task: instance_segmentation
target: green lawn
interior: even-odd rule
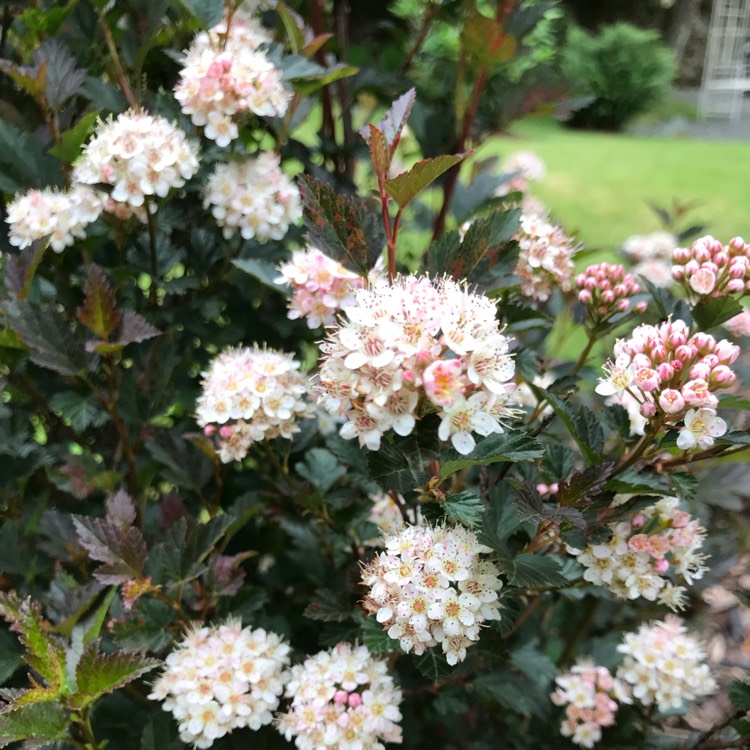
[[[683,202],[696,201],[700,205],[690,215],[690,223],[706,223],[708,232],[725,242],[735,235],[750,237],[750,142],[727,142],[601,134],[567,130],[551,119],[527,119],[511,127],[509,136],[495,137],[477,149],[476,158],[481,159],[493,155],[506,156],[517,150],[531,149],[545,161],[548,171],[547,178],[532,190],[569,230],[578,232],[581,239],[589,248],[614,249],[632,234],[645,233],[659,229],[658,219],[644,201],[669,206],[674,198]]]

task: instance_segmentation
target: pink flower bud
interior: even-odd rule
[[[675,263],[685,264],[690,258],[690,250],[686,248],[677,248],[673,249],[672,258]]]
[[[646,301],[638,301],[634,307],[634,311],[639,314],[643,313],[647,310],[648,304]]]
[[[638,528],[642,526],[646,523],[646,517],[641,513],[636,513],[631,520],[631,524],[634,528]]]
[[[539,494],[546,495],[549,491],[549,486],[543,483],[540,483],[536,485],[536,489]]]
[[[646,402],[641,405],[640,410],[641,415],[646,418],[652,418],[656,413],[656,408],[652,402]]]
[[[729,267],[728,271],[729,275],[732,279],[743,279],[745,275],[746,271],[742,264],[732,262]]]
[[[725,365],[718,365],[710,372],[709,381],[712,384],[717,384],[723,387],[730,387],[736,380],[736,375]]]
[[[686,345],[676,346],[675,352],[675,356],[679,361],[684,362],[691,360],[695,356],[696,352],[694,351],[695,347]]]
[[[740,353],[740,350],[738,346],[733,344],[725,339],[722,339],[716,346],[715,352],[722,364],[733,364],[737,359]]]
[[[339,690],[335,692],[333,698],[334,702],[339,705],[342,705],[346,703],[350,696],[345,690]]]
[[[348,697],[348,702],[350,707],[355,708],[361,705],[362,701],[361,696],[357,693],[350,693]]]
[[[677,281],[681,281],[684,276],[684,269],[680,266],[672,266],[672,277]]]
[[[674,368],[671,363],[667,362],[663,362],[656,368],[660,378],[662,382],[667,382],[671,380],[674,375]]]
[[[659,406],[666,414],[676,414],[684,409],[685,403],[683,396],[678,390],[672,389],[666,389],[659,395]]]
[[[591,300],[592,296],[591,292],[587,289],[582,289],[579,293],[578,297],[580,302],[583,304],[588,304]]]
[[[219,434],[221,437],[226,439],[232,436],[233,430],[231,426],[227,425],[222,425],[219,430]]]
[[[691,379],[697,379],[708,380],[709,376],[711,372],[711,368],[706,364],[702,362],[699,362],[692,366],[689,373]]]
[[[672,528],[684,528],[690,521],[690,514],[684,511],[678,511],[673,514],[671,521]]]
[[[621,312],[625,312],[629,309],[630,305],[630,303],[628,299],[622,299],[618,302],[617,306],[617,310]]]
[[[636,372],[635,379],[635,383],[637,387],[646,392],[652,391],[658,388],[660,384],[660,379],[656,370],[649,368],[642,368]]]
[[[558,492],[559,488],[559,484],[558,483],[554,483],[549,486],[549,490],[550,494],[554,494]]]
[[[740,251],[744,250],[746,246],[744,241],[742,237],[737,236],[731,239],[729,243],[730,247],[736,250]]]
[[[743,292],[745,284],[742,279],[737,278],[733,278],[728,281],[726,287],[728,292],[732,293],[739,292]]]
[[[216,426],[212,424],[209,424],[205,426],[203,431],[205,436],[210,437],[214,435],[215,434],[217,430]]]
[[[729,255],[725,252],[721,252],[714,256],[713,262],[720,267],[726,265],[729,261]]]
[[[602,300],[609,304],[613,303],[615,299],[615,294],[610,290],[606,290],[601,293]]]
[[[669,563],[664,557],[655,561],[654,565],[654,569],[656,573],[660,575],[666,572],[669,568]]]
[[[689,276],[691,276],[696,273],[700,270],[700,264],[695,260],[691,260],[684,266],[684,273]]]

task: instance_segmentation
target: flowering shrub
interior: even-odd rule
[[[555,37],[546,3],[474,3],[156,2],[9,3],[2,21],[5,119],[0,121],[0,179],[7,230],[0,259],[0,618],[0,744],[102,750],[173,750],[185,746],[368,750],[393,746],[480,750],[502,738],[509,748],[646,747],[654,734],[663,747],[701,749],[745,742],[748,686],[709,663],[701,607],[706,582],[718,586],[749,538],[737,509],[746,495],[742,459],[748,445],[741,291],[729,282],[742,270],[746,243],[701,241],[676,283],[660,288],[608,261],[586,268],[577,244],[550,218],[530,214],[506,174],[542,180],[544,170],[525,153],[503,166],[491,161],[460,168],[486,136],[496,92],[510,82],[521,88],[540,64],[532,42]],[[440,81],[424,81],[424,58],[446,42],[458,109],[447,111]],[[711,720],[683,713],[716,691]],[[515,90],[518,102],[548,101],[550,92]]]

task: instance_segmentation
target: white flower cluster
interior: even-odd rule
[[[612,536],[608,542],[590,545],[582,550],[567,548],[585,568],[584,579],[608,589],[621,598],[630,599],[644,598],[651,601],[657,600],[673,609],[684,607],[684,587],[675,585],[666,575],[671,571],[675,577],[690,585],[696,579],[700,579],[706,570],[705,555],[699,552],[707,531],[686,512],[679,509],[679,500],[667,496],[651,506],[634,514],[630,520],[610,525]]]
[[[402,496],[398,495],[398,501],[389,494],[382,493],[372,494],[368,498],[373,502],[367,520],[378,527],[380,534],[377,538],[368,540],[364,542],[369,546],[383,547],[385,537],[393,536],[402,530],[407,523],[401,508],[405,502]],[[422,516],[419,506],[405,511],[410,522],[417,526],[422,524]]]
[[[294,251],[290,260],[280,266],[281,276],[275,282],[287,284],[293,289],[288,317],[292,319],[306,318],[308,327],[314,329],[323,326],[334,326],[337,313],[355,304],[353,292],[364,285],[364,279],[330,258],[313,246],[305,250]]]
[[[543,180],[546,175],[546,166],[539,156],[533,152],[527,150],[517,152],[508,157],[502,165],[505,173],[514,175],[509,180],[501,185],[496,192],[496,196],[503,196],[515,191],[524,192],[528,191],[530,182]]]
[[[537,215],[522,215],[520,229],[516,236],[520,249],[519,259],[514,272],[522,278],[521,293],[525,296],[544,302],[549,298],[556,287],[568,292],[572,287],[573,275],[573,264],[572,257],[578,248],[560,227],[549,222],[544,217]]]
[[[495,563],[480,558],[480,554],[490,552],[489,548],[479,543],[475,533],[463,527],[408,526],[396,535],[385,539],[385,552],[381,553],[363,570],[362,581],[370,589],[363,606],[383,625],[390,637],[398,641],[405,652],[424,653],[427,648],[440,644],[449,664],[454,665],[466,658],[466,649],[479,639],[480,628],[488,621],[500,619],[498,590],[503,586]]]
[[[402,695],[387,672],[387,664],[383,661],[374,659],[365,646],[355,647],[347,643],[340,643],[331,650],[320,652],[290,670],[286,685],[286,696],[292,699],[289,711],[278,716],[278,728],[288,741],[294,738],[295,746],[301,750],[319,750],[325,748],[332,750],[383,750],[383,742],[401,743],[402,738],[400,706]]]
[[[243,161],[218,164],[208,179],[205,190],[204,207],[209,208],[227,240],[239,232],[244,239],[256,238],[261,241],[282,239],[286,234],[290,225],[299,221],[302,215],[302,209],[299,191],[293,181],[281,170],[279,157],[271,151]]]
[[[49,237],[50,247],[56,252],[61,252],[76,240],[84,238],[86,227],[97,219],[102,211],[104,202],[104,195],[84,185],[75,185],[70,190],[63,192],[51,189],[33,190],[17,195],[7,208],[6,222],[10,225],[9,240],[11,245],[24,249],[35,241]]]
[[[272,39],[258,21],[239,10],[234,13],[229,24],[225,20],[209,31],[198,33],[187,52],[185,60],[175,92],[175,98],[180,102],[183,112],[189,115],[196,125],[205,127],[205,136],[223,148],[238,137],[238,128],[233,118],[239,113],[250,112],[260,116],[281,117],[286,113],[291,95],[282,84],[282,74],[258,47]]]
[[[218,436],[220,459],[226,463],[244,458],[251,444],[280,436],[288,438],[299,431],[297,419],[313,416],[312,406],[304,399],[307,389],[307,379],[298,372],[299,364],[287,353],[256,347],[231,348],[216,357],[203,375],[202,393],[197,402],[196,411],[198,422],[208,436]]]
[[[711,693],[716,690],[716,684],[705,661],[705,654],[697,639],[689,635],[680,618],[670,615],[664,620],[642,625],[637,632],[624,634],[624,643],[618,646],[618,650],[626,655],[622,665],[618,668],[617,677],[631,685],[633,697],[646,706],[655,704],[661,712],[681,708],[685,702]]]
[[[567,716],[561,725],[561,735],[571,738],[572,743],[588,748],[593,747],[601,738],[602,728],[612,726],[615,722],[615,716],[618,709],[618,702],[631,703],[628,684],[612,676],[606,667],[594,665],[593,661],[587,660],[574,665],[570,671],[557,676],[555,680],[557,688],[550,696],[554,705],[565,706]]]
[[[154,684],[149,699],[163,701],[163,710],[171,712],[179,724],[180,739],[199,748],[208,748],[219,738],[237,728],[246,727],[255,730],[272,722],[272,712],[278,707],[283,688],[282,672],[289,662],[289,647],[277,634],[242,627],[240,620],[229,620],[225,625],[193,629],[166,659],[164,671]]]
[[[678,246],[677,238],[671,233],[664,231],[659,231],[646,235],[634,235],[627,239],[623,246],[622,250],[635,265],[632,272],[636,276],[643,276],[656,286],[662,288],[670,287],[673,283],[672,272],[672,252]]]
[[[321,403],[332,413],[344,413],[348,420],[339,431],[344,439],[358,438],[361,445],[378,451],[382,435],[392,429],[402,437],[412,433],[419,413],[437,412],[442,420],[437,433],[441,440],[450,440],[457,451],[466,455],[476,447],[472,431],[484,436],[504,431],[500,420],[515,415],[509,405],[513,399],[515,366],[508,347],[508,339],[500,333],[494,301],[482,295],[469,293],[466,287],[447,279],[408,276],[397,279],[391,287],[384,280],[354,292],[356,305],[345,309],[345,317],[321,346],[323,357],[320,373]]]
[[[144,205],[147,196],[165,197],[171,189],[181,187],[197,172],[199,164],[197,148],[189,142],[186,135],[178,126],[159,116],[152,116],[144,112],[128,111],[106,121],[99,121],[94,136],[84,148],[82,156],[74,167],[74,180],[89,185],[105,184],[113,186],[111,196],[114,200],[136,208]]]

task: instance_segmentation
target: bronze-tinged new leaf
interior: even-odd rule
[[[392,157],[392,152],[382,131],[378,129],[375,125],[367,124],[360,131],[360,133],[368,145],[373,165],[379,181],[387,181]]]
[[[100,267],[95,264],[90,264],[85,289],[85,295],[84,304],[78,308],[76,314],[81,323],[99,337],[105,339],[115,330],[121,318],[121,312],[117,310],[115,298],[106,276]]]
[[[384,234],[380,215],[366,209],[363,201],[359,198],[340,195],[330,186],[308,175],[302,175],[300,187],[304,206],[304,218],[310,242],[327,255],[363,277],[374,266],[384,247]]]
[[[511,60],[516,54],[518,45],[516,38],[505,32],[503,24],[496,19],[487,17],[475,10],[470,17],[465,21],[462,33],[462,40],[469,55],[480,65],[491,67]]]
[[[135,513],[132,501],[125,493],[119,492],[107,503],[107,515],[103,518],[80,516],[73,516],[73,522],[76,528],[80,544],[87,550],[92,559],[104,563],[94,573],[95,577],[105,584],[118,585],[132,579],[140,578],[148,555],[145,540],[140,530],[132,525],[135,519]]]
[[[131,343],[140,343],[160,335],[163,333],[138,313],[131,311],[123,312],[121,323],[114,339],[109,341],[96,340],[87,342],[86,347],[87,351],[107,354],[119,351]]]
[[[89,642],[86,646],[76,668],[76,677],[77,691],[69,697],[68,702],[71,708],[78,710],[84,708],[105,694],[113,692],[161,664],[158,660],[149,658],[142,654],[129,652],[103,653],[99,651],[100,640],[96,639]]]
[[[37,269],[44,255],[47,245],[45,241],[36,241],[17,254],[8,256],[5,275],[5,283],[6,289],[11,296],[19,300],[25,300]]]
[[[460,154],[439,156],[431,159],[426,159],[418,162],[409,170],[385,182],[385,188],[388,193],[396,202],[403,209],[412,199],[441,175],[467,157],[471,152],[465,152]]]
[[[33,740],[37,746],[64,739],[69,722],[68,713],[61,705],[53,703],[36,703],[0,713],[0,747],[4,747],[11,743],[26,740]]]
[[[400,138],[401,133],[408,119],[416,99],[416,90],[412,88],[392,103],[382,120],[376,126],[378,130],[382,132],[391,150],[391,158],[397,146]]]
[[[65,653],[63,645],[51,633],[51,626],[42,615],[40,605],[29,597],[22,599],[14,592],[0,593],[0,615],[9,622],[11,630],[18,634],[20,641],[25,648],[24,661],[46,682],[48,687],[59,694],[65,683]]]

